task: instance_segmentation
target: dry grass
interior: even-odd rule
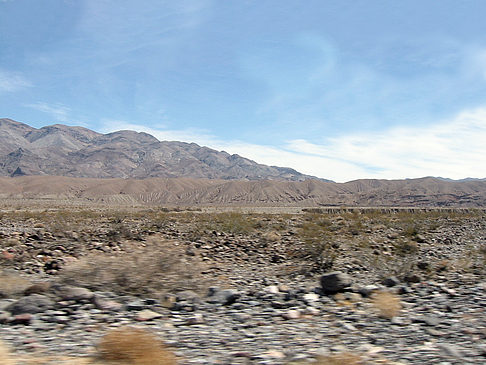
[[[402,307],[398,296],[392,293],[384,291],[376,292],[372,297],[372,302],[374,306],[378,311],[379,315],[384,318],[390,319],[398,315]]]
[[[99,358],[105,362],[127,365],[169,365],[176,364],[174,355],[164,347],[160,341],[154,336],[144,330],[127,327],[114,330],[105,335],[100,342],[98,346]]]

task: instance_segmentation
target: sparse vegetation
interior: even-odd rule
[[[113,330],[106,334],[101,340],[98,346],[99,358],[105,361],[109,364],[128,365],[176,365],[175,356],[163,346],[161,342],[153,335],[144,330],[130,327],[126,327]]]
[[[113,255],[107,255],[91,254],[65,267],[61,274],[61,281],[73,285],[80,285],[95,290],[103,290],[108,287],[119,294],[144,295],[159,297],[166,293],[187,290],[193,290],[203,292],[207,289],[208,283],[201,275],[203,264],[196,258],[185,255],[182,247],[172,247],[163,243],[159,245],[154,244],[144,248],[134,249],[130,252],[123,252]]]

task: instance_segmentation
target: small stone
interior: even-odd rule
[[[312,293],[305,293],[303,297],[304,301],[309,304],[313,303],[319,300],[320,298],[318,294]]]
[[[297,319],[300,318],[301,314],[299,310],[289,310],[281,314],[282,318],[283,318],[287,320]]]
[[[448,355],[460,359],[458,358],[462,358],[462,355],[458,348],[452,344],[440,343],[436,346]]]
[[[72,300],[77,301],[90,300],[94,297],[94,293],[90,290],[86,288],[78,287],[64,286],[55,290],[62,300]]]
[[[380,289],[380,287],[376,285],[368,285],[361,287],[358,289],[358,293],[362,295],[363,297],[367,297],[371,296],[372,293]]]
[[[177,300],[177,298],[175,295],[171,294],[166,294],[162,299],[160,304],[165,308],[170,309],[172,309]]]
[[[98,297],[95,297],[93,302],[96,308],[101,310],[110,311],[117,312],[115,311],[120,311],[123,307],[123,305],[115,301],[102,299]]]
[[[320,314],[320,311],[317,309],[311,306],[310,306],[306,307],[306,308],[304,312],[304,314],[308,315],[312,315],[312,316]]]
[[[404,281],[408,282],[409,283],[418,283],[422,281],[422,278],[417,274],[410,274],[404,277]]]
[[[278,294],[279,293],[279,289],[278,286],[274,285],[271,285],[269,286],[265,289],[268,293],[274,294]]]
[[[417,234],[414,238],[414,240],[418,243],[422,243],[426,242],[426,238],[425,236],[421,234]]]
[[[289,286],[284,284],[280,284],[278,287],[278,289],[280,292],[287,293],[291,291],[289,290],[291,290]]]
[[[127,310],[130,311],[140,311],[146,308],[146,304],[143,301],[138,299],[130,302],[126,305]]]
[[[14,316],[10,319],[10,323],[13,324],[19,324],[26,325],[30,324],[33,318],[33,315],[29,313],[22,313],[24,314],[19,314]]]
[[[161,314],[148,309],[147,309],[140,311],[135,318],[138,321],[149,321],[157,318],[161,318],[162,316]]]
[[[394,276],[386,278],[382,282],[382,284],[388,287],[392,287],[397,285],[401,282]]]
[[[275,350],[271,350],[262,354],[263,357],[268,358],[281,359],[285,358],[285,354],[283,352]]]
[[[193,325],[204,324],[205,322],[203,315],[199,313],[196,313],[195,315],[187,319],[186,324],[189,325]]]

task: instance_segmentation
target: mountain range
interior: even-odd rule
[[[287,206],[337,206],[458,207],[486,207],[486,179],[474,179],[452,180],[444,178],[427,177],[419,179],[389,180],[363,179],[342,183],[338,183],[302,174],[289,168],[262,165],[240,156],[218,151],[192,143],[161,141],[148,134],[131,131],[121,131],[105,134],[98,133],[82,127],[73,127],[57,124],[37,129],[10,119],[0,119],[0,198],[80,201],[119,204],[186,205]]]
[[[5,118],[0,120],[0,176],[49,175],[76,177],[109,178],[187,177],[192,178],[255,180],[277,180],[302,181],[312,177],[298,172],[290,168],[262,165],[236,154],[232,155],[192,143],[172,141],[160,141],[147,133],[124,130],[106,134],[101,134],[82,127],[75,127],[58,124],[48,126],[37,129],[20,122]]]

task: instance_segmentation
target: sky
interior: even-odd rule
[[[82,126],[104,133],[125,129],[148,132],[159,139],[191,142],[243,156],[264,164],[291,167],[303,173],[340,182],[364,178],[396,179],[438,176],[455,179],[486,177],[486,4],[481,0],[347,0],[176,0],[0,0],[0,117],[10,118],[38,128],[57,123]]]

